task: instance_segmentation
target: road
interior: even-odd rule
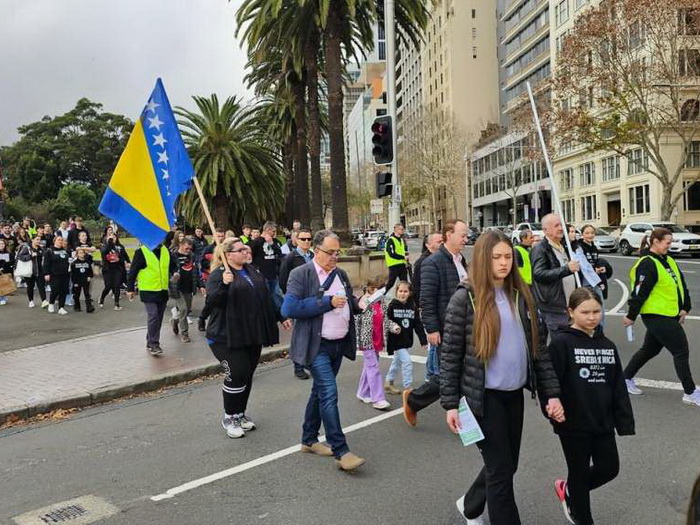
[[[0,432],[1,523],[12,523],[11,518],[52,504],[91,494],[118,508],[118,512],[101,523],[112,525],[143,523],[160,524],[222,523],[235,524],[433,524],[456,525],[461,523],[453,503],[480,468],[480,457],[473,447],[465,449],[446,429],[442,408],[434,405],[420,414],[417,428],[407,428],[398,412],[380,413],[354,399],[362,362],[345,362],[339,377],[342,421],[346,427],[363,422],[367,425],[348,433],[350,448],[368,461],[358,474],[340,473],[329,459],[294,452],[300,436],[301,419],[310,384],[294,379],[287,361],[262,366],[255,380],[250,412],[260,427],[241,440],[229,440],[220,426],[221,394],[218,380],[177,388],[162,394],[85,410],[68,420]],[[632,399],[637,421],[637,436],[618,439],[622,465],[619,479],[594,494],[594,513],[601,523],[680,524],[693,480],[700,470],[700,449],[691,437],[697,434],[700,411],[679,403],[679,392],[649,388],[644,396]],[[565,524],[551,482],[566,471],[559,444],[534,403],[528,399],[521,462],[516,481],[517,498],[524,524]],[[239,472],[213,480],[205,478],[236,467]],[[170,498],[153,501],[174,488],[184,491]],[[416,379],[424,373],[423,365],[415,365]],[[383,359],[382,368],[386,371],[389,360]],[[391,396],[395,407],[399,397]]]

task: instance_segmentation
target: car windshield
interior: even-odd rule
[[[530,223],[530,229],[534,231],[540,231],[542,230],[542,226],[541,223]]]
[[[609,234],[608,232],[600,228],[596,228],[595,233],[598,236],[608,236]]]
[[[689,232],[686,229],[674,224],[662,223],[657,223],[655,224],[651,224],[656,228],[665,228],[669,230],[674,233],[685,233]]]

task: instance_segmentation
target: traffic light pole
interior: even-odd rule
[[[397,111],[396,92],[396,46],[395,23],[395,0],[385,0],[385,30],[387,54],[386,59],[388,110],[393,119],[394,123],[392,137],[393,162],[392,165],[392,179],[393,185],[391,201],[389,207],[389,224],[387,225],[390,230],[394,224],[400,223],[400,209],[401,193],[398,163],[397,135],[398,129],[396,115]]]

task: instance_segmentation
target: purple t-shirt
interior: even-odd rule
[[[518,390],[524,386],[527,380],[527,347],[525,334],[514,308],[502,288],[495,287],[495,298],[500,318],[500,333],[496,350],[486,366],[486,388],[495,390],[510,391]]]

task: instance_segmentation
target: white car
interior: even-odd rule
[[[619,240],[619,244],[620,252],[624,255],[630,255],[640,248],[641,242],[644,236],[650,234],[654,228],[667,228],[673,233],[673,239],[669,252],[672,253],[700,254],[700,236],[689,232],[684,228],[673,223],[667,222],[656,222],[652,223],[642,222],[628,224],[621,233]]]
[[[596,228],[595,231],[596,237],[595,235],[594,243],[597,248],[599,252],[611,252],[609,253],[617,252],[618,246],[617,240],[613,237],[606,231],[600,228]]]
[[[366,231],[364,239],[364,243],[365,247],[370,248],[377,248],[379,240],[386,233],[381,231]]]
[[[511,235],[511,239],[514,244],[518,244],[520,241],[520,232],[527,229],[531,230],[533,234],[541,239],[544,239],[544,236],[541,223],[532,223],[524,222],[518,224],[512,232]]]

